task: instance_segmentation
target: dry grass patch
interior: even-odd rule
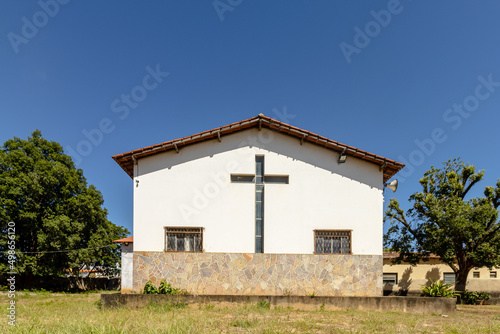
[[[301,311],[285,308],[268,309],[265,305],[242,305],[222,308],[212,305],[193,305],[189,307],[181,303],[162,305],[153,305],[140,309],[129,309],[99,310],[100,294],[57,294],[45,293],[29,294],[19,293],[16,305],[17,327],[12,329],[7,323],[6,310],[4,319],[0,326],[0,332],[25,333],[500,333],[500,306],[459,306],[456,314],[444,317],[438,314],[417,315],[398,312],[326,311]]]

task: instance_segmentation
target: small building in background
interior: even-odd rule
[[[384,295],[419,295],[423,285],[430,284],[431,281],[442,281],[445,283],[455,284],[455,274],[450,266],[440,261],[438,256],[434,255],[430,256],[429,261],[422,261],[418,264],[414,266],[407,263],[393,264],[392,262],[399,254],[395,252],[384,252],[383,267],[383,271]],[[495,268],[489,269],[485,267],[480,268],[474,268],[469,272],[466,289],[472,291],[484,291],[488,292],[495,297],[500,297],[500,278],[499,280],[500,268]]]
[[[128,293],[132,292],[133,288],[133,236],[125,238],[113,241],[113,242],[121,244],[121,293]]]

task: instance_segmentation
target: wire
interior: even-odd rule
[[[65,250],[47,251],[31,252],[17,252],[15,253],[28,254],[38,254],[57,253],[62,253],[75,251],[88,250],[103,248],[113,246],[115,245],[112,244],[108,245],[90,248],[83,248],[79,249]],[[6,253],[9,251],[5,251],[2,253]]]

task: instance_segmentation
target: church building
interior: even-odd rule
[[[383,294],[383,200],[384,186],[404,165],[398,162],[335,141],[259,114],[252,118],[182,138],[116,155],[112,157],[133,180],[133,239],[127,239],[122,269],[125,281],[121,292],[141,292],[148,279],[157,284],[164,279],[174,286],[192,294],[259,295],[378,296]]]

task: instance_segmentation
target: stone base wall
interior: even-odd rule
[[[303,254],[258,254],[236,253],[178,253],[156,252],[134,252],[133,290],[140,293],[149,279],[157,286],[164,278],[175,287],[186,290],[191,294],[206,295],[283,295],[348,296],[383,296],[382,274],[383,260],[381,255],[325,255]]]

